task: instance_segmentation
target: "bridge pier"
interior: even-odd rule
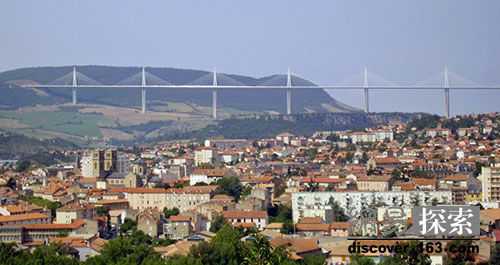
[[[217,83],[217,76],[215,67],[214,66],[213,75],[213,87],[212,91],[213,103],[213,118],[216,119],[217,119]]]
[[[142,79],[141,86],[142,84],[141,93],[141,97],[142,109],[142,113],[145,114],[146,112],[146,82],[145,67],[143,67],[142,70]]]
[[[292,85],[291,80],[291,75],[290,68],[288,68],[287,79],[287,85],[286,96],[287,110],[287,114],[290,115],[291,113],[291,89]]]
[[[449,82],[447,66],[445,67],[444,84],[445,90],[444,88],[445,96],[445,114],[446,118],[449,118],[450,116],[449,99]]]
[[[364,90],[364,111],[365,113],[369,113],[369,89],[365,87]]]
[[[368,74],[367,67],[365,67],[364,76],[364,109],[365,113],[369,113],[369,96],[368,79]]]
[[[78,88],[74,87],[72,89],[72,104],[75,105],[77,104],[77,89]]]
[[[75,105],[77,104],[77,84],[76,71],[76,67],[73,67],[73,71],[72,86],[72,104]]]

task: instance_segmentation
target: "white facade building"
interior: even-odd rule
[[[452,203],[452,191],[386,191],[380,192],[355,191],[351,192],[292,192],[292,203],[293,219],[295,223],[300,219],[304,217],[308,209],[319,209],[327,205],[331,196],[345,211],[349,216],[349,211],[355,212],[359,212],[362,207],[369,208],[373,200],[377,203],[383,203],[388,206],[395,206],[412,207],[418,201],[419,205],[431,205],[433,198],[437,199],[440,204]]]

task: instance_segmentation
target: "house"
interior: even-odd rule
[[[386,157],[382,158],[371,158],[367,163],[367,170],[373,170],[377,168],[380,168],[384,170],[388,170],[399,169],[403,167],[404,166],[398,159],[391,157]]]
[[[56,219],[53,223],[64,224],[71,224],[73,219],[94,219],[97,215],[96,207],[93,205],[87,205],[81,206],[74,204],[68,204],[62,207],[61,207],[56,210]]]
[[[422,190],[436,190],[437,186],[437,179],[433,178],[432,179],[422,178],[413,178],[409,181],[414,184],[417,189]]]
[[[218,164],[219,160],[218,152],[217,148],[216,148],[209,146],[207,147],[202,147],[196,148],[194,152],[195,160],[195,165],[198,166],[202,164],[214,164],[214,165]]]
[[[306,237],[317,236],[325,236],[330,235],[330,224],[309,224],[299,223],[297,224],[296,225],[296,230],[298,234],[303,235]]]
[[[166,237],[167,237],[171,239],[178,240],[186,238],[192,235],[193,235],[194,231],[193,227],[191,223],[191,217],[187,216],[171,216],[165,225],[164,230]]]
[[[222,215],[234,225],[236,223],[253,223],[255,224],[257,228],[262,229],[267,225],[268,221],[268,216],[266,211],[224,211],[223,210]]]
[[[330,224],[330,235],[333,237],[348,237],[349,223],[350,222],[334,222]]]
[[[162,228],[164,223],[163,213],[156,210],[149,209],[140,213],[137,220],[137,229],[142,231],[146,234],[154,238],[156,238],[164,232]]]
[[[295,260],[301,260],[311,256],[315,256],[322,255],[327,257],[330,252],[325,250],[318,246],[318,240],[316,239],[294,238],[290,238],[276,237],[269,240],[270,245],[275,248],[280,247],[285,247],[287,251],[291,254],[291,258]]]
[[[451,129],[445,128],[435,128],[431,129],[427,129],[425,133],[425,134],[426,137],[430,137],[435,138],[433,137],[450,136],[451,134]]]
[[[218,181],[219,179],[232,177],[236,175],[232,169],[226,168],[223,168],[219,169],[198,169],[192,172],[190,176],[190,185],[192,186],[196,184],[197,183],[201,182],[209,184]]]
[[[359,191],[389,191],[395,181],[394,177],[391,175],[364,175],[362,176],[358,176],[357,179],[357,187]]]
[[[290,145],[291,141],[294,136],[293,134],[287,133],[281,133],[276,136],[276,139],[282,141],[284,144],[289,145]]]
[[[51,217],[48,215],[40,213],[29,213],[25,214],[20,214],[4,216],[0,216],[0,225],[5,225],[26,224],[47,224],[51,223]]]
[[[283,227],[283,223],[270,223],[265,226],[263,230],[266,231],[271,231],[280,232],[282,227]]]

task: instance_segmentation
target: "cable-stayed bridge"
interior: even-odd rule
[[[276,75],[257,85],[246,85],[222,73],[217,72],[214,67],[213,72],[202,76],[197,79],[182,85],[175,85],[146,71],[145,67],[138,73],[115,84],[103,84],[79,72],[73,66],[73,71],[46,84],[34,85],[26,85],[22,87],[51,88],[72,88],[72,103],[77,105],[77,89],[82,88],[141,88],[142,113],[146,113],[146,92],[148,88],[163,88],[168,89],[187,88],[212,89],[212,100],[213,118],[217,118],[217,91],[222,88],[237,89],[273,89],[280,88],[286,90],[286,113],[291,115],[292,97],[292,90],[298,89],[353,90],[364,90],[364,110],[367,114],[370,110],[369,97],[369,91],[375,89],[384,89],[409,90],[413,89],[434,90],[444,90],[444,113],[446,117],[450,116],[449,90],[453,89],[472,90],[481,90],[500,89],[500,85],[493,85],[485,86],[469,80],[447,69],[418,83],[414,85],[401,85],[393,82],[371,72],[365,67],[364,71],[333,85],[317,85],[297,75],[291,73],[289,68],[287,73]]]

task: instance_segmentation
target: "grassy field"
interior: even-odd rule
[[[113,121],[100,114],[92,114],[54,110],[41,110],[37,111],[33,110],[18,110],[16,111],[0,111],[0,117],[5,119],[16,120],[20,124],[26,125],[25,129],[54,131],[71,135],[94,137],[102,137],[99,125],[113,124]],[[0,124],[1,127],[11,127],[9,123],[5,122]]]
[[[16,110],[0,111],[0,129],[10,132],[23,134],[30,137],[34,137],[39,139],[60,138],[82,145],[90,144],[89,138],[94,137],[100,138],[104,137],[122,140],[129,140],[139,136],[155,137],[166,128],[155,128],[144,131],[140,128],[126,129],[131,126],[143,125],[156,121],[164,121],[167,126],[166,131],[198,129],[213,121],[209,115],[200,114],[198,110],[193,113],[162,111],[148,111],[145,115],[136,109],[102,105],[88,104],[80,104],[76,106],[68,104],[59,105],[28,107]],[[175,107],[178,111],[182,110],[186,111],[193,110],[189,105],[182,104],[168,104],[166,108]],[[221,111],[221,116],[228,116],[227,112]],[[209,112],[207,107],[204,111]]]

